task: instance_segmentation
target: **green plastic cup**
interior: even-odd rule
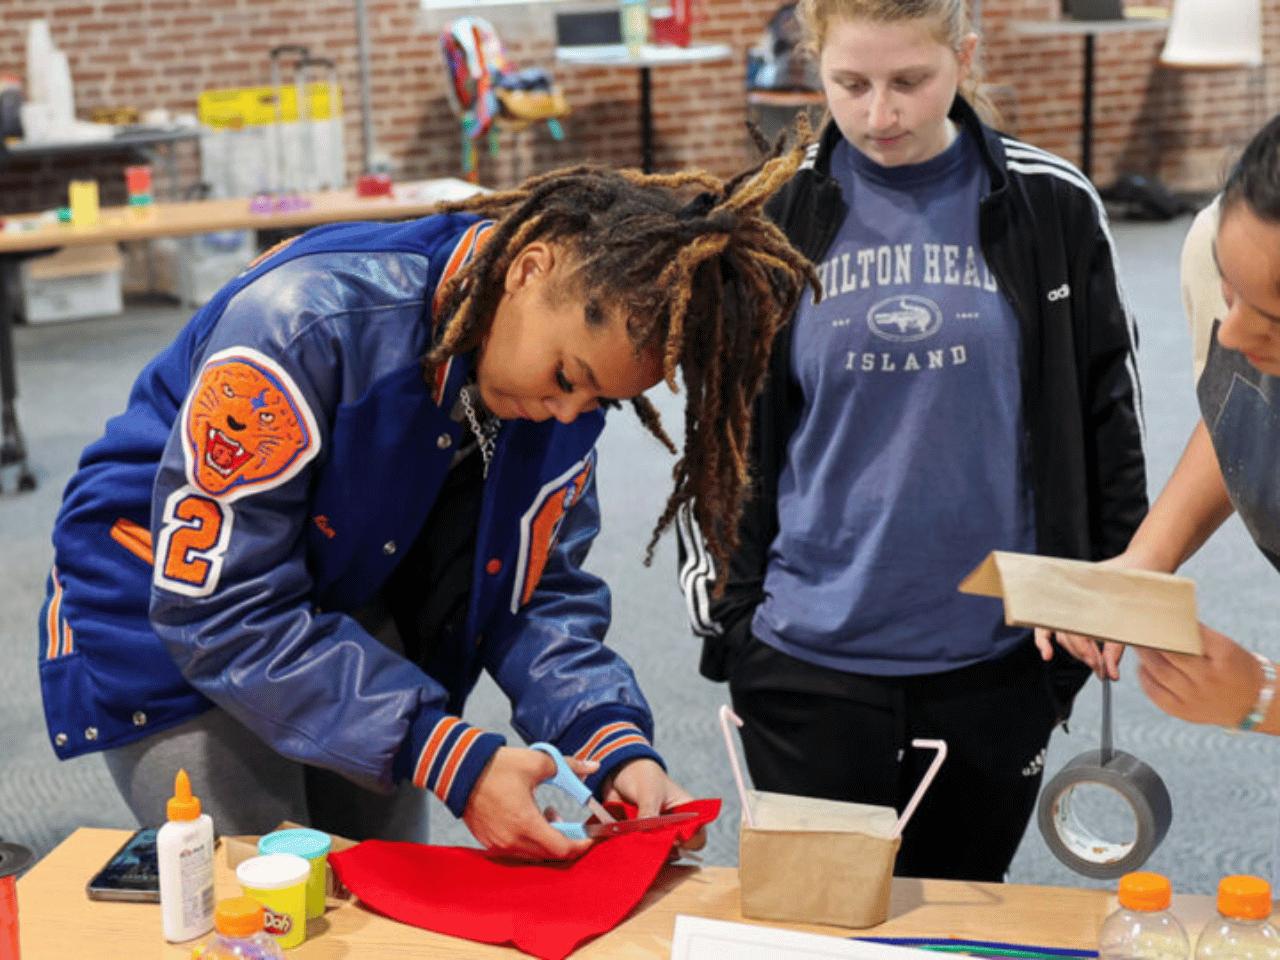
[[[306,917],[310,919],[323,916],[326,905],[326,864],[332,841],[329,835],[322,831],[306,828],[293,828],[273,832],[262,837],[258,845],[259,854],[266,855],[287,853],[297,855],[309,861],[311,870],[306,889]]]

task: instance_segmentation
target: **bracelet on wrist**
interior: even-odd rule
[[[1242,731],[1251,731],[1264,721],[1275,695],[1277,679],[1277,673],[1275,665],[1266,657],[1254,651],[1254,655],[1258,660],[1262,670],[1263,680],[1254,705],[1249,714],[1239,723],[1238,728]]]

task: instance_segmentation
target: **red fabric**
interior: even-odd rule
[[[673,843],[689,840],[701,825],[716,819],[721,805],[720,799],[695,800],[667,812],[690,810],[699,818],[651,832],[623,835],[598,842],[574,863],[534,864],[495,858],[478,849],[368,840],[344,851],[331,853],[328,859],[341,882],[367,906],[395,920],[437,932],[484,943],[509,944],[544,960],[561,960],[588,939],[616,927],[639,902],[666,861]],[[629,819],[635,808],[621,808]]]

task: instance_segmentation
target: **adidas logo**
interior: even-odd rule
[[[1041,749],[1029,764],[1022,769],[1021,774],[1025,777],[1033,777],[1039,774],[1043,771],[1047,752],[1047,747]]]

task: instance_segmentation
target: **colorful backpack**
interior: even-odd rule
[[[461,17],[447,24],[440,36],[444,58],[449,72],[448,94],[451,104],[461,123],[463,138],[463,171],[470,174],[475,168],[474,140],[488,133],[491,156],[497,152],[498,144],[494,122],[498,117],[526,123],[546,121],[554,139],[563,140],[563,130],[557,118],[569,112],[568,104],[546,72],[536,68],[517,71],[509,59],[501,41],[492,25],[481,17]]]
[[[796,15],[797,2],[788,2],[781,5],[772,16],[756,45],[749,49],[747,79],[747,88],[751,90],[818,91],[822,89],[816,61],[803,46],[801,28]]]

